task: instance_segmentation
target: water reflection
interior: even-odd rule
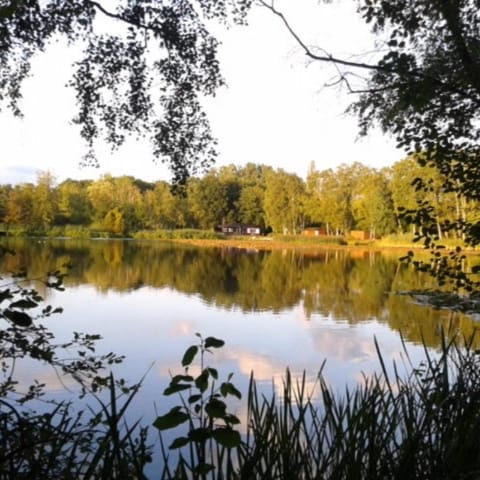
[[[0,268],[3,273],[27,268],[31,278],[40,277],[48,271],[65,264],[72,265],[66,280],[66,286],[90,285],[103,295],[111,292],[130,293],[142,287],[165,288],[184,294],[198,296],[206,304],[221,310],[239,310],[244,313],[261,311],[278,313],[288,311],[300,305],[306,322],[316,315],[353,325],[376,320],[403,334],[410,342],[421,343],[422,337],[428,346],[439,346],[440,329],[460,331],[464,336],[471,336],[475,325],[472,320],[462,315],[454,315],[414,305],[408,297],[391,293],[430,286],[430,279],[399,263],[396,255],[369,251],[328,250],[315,252],[287,251],[255,252],[229,248],[215,248],[203,249],[157,242],[117,241],[108,240],[94,241],[4,239],[8,246],[16,251],[16,255],[6,255]]]
[[[361,382],[380,367],[373,337],[378,339],[385,363],[391,372],[393,359],[402,367],[400,332],[404,336],[412,362],[417,365],[424,357],[421,337],[433,350],[440,345],[440,328],[456,330],[468,338],[476,326],[468,317],[430,309],[413,304],[407,296],[396,295],[391,292],[429,286],[429,279],[399,264],[396,256],[371,252],[323,251],[306,253],[290,251],[246,252],[235,249],[201,249],[164,243],[124,241],[48,241],[3,239],[17,254],[4,256],[0,265],[0,277],[27,267],[30,278],[44,277],[46,272],[67,263],[71,265],[64,292],[43,292],[51,304],[64,307],[64,313],[49,318],[44,322],[59,343],[68,340],[73,331],[97,333],[103,337],[97,348],[98,353],[114,352],[127,356],[124,363],[114,367],[117,376],[135,383],[151,368],[146,380],[129,412],[131,422],[142,416],[142,424],[152,424],[156,409],[163,413],[178,402],[176,398],[161,396],[172,374],[181,372],[180,362],[183,352],[196,339],[195,332],[224,339],[227,346],[208,359],[210,365],[219,369],[221,379],[233,371],[233,382],[242,393],[246,394],[251,371],[259,383],[259,392],[269,397],[274,390],[280,398],[285,367],[289,366],[294,376],[306,370],[308,386],[313,388],[319,368],[326,359],[324,373],[327,380],[337,391],[343,391],[346,384]],[[34,377],[44,382],[50,396],[59,399],[68,398],[64,387],[75,388],[74,384],[62,382],[54,371],[38,362],[16,363],[15,378],[26,386]],[[234,401],[229,409],[244,421],[245,402]],[[157,478],[158,463],[151,466],[152,478]]]

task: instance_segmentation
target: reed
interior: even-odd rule
[[[214,444],[208,454],[214,469],[198,475],[184,467],[188,463],[182,455],[178,466],[165,469],[163,478],[302,479],[459,479],[478,478],[480,474],[480,443],[477,438],[480,427],[480,363],[478,354],[471,347],[470,341],[465,348],[444,340],[440,354],[434,358],[425,347],[425,361],[419,366],[412,365],[405,348],[406,359],[410,364],[410,373],[402,376],[395,364],[393,376],[389,374],[377,344],[380,372],[370,377],[365,376],[363,383],[347,388],[341,394],[333,392],[320,370],[315,391],[307,391],[305,373],[300,379],[294,379],[290,371],[286,370],[281,398],[260,396],[252,373],[247,399],[248,407],[247,429],[240,444],[233,449]],[[226,476],[224,459],[229,457],[229,472]]]
[[[147,443],[147,431],[135,422],[129,426],[125,420],[125,414],[138,389],[134,388],[126,395],[119,391],[112,374],[107,384],[108,398],[104,400],[92,393],[90,398],[95,398],[99,408],[91,407],[78,411],[72,403],[64,402],[45,408],[42,413],[17,405],[7,399],[0,399],[0,436],[1,440],[0,461],[0,479],[5,480],[17,480],[56,479],[111,480],[146,479],[144,473],[145,465],[151,461],[151,451]]]

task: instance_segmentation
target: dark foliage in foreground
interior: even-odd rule
[[[295,381],[288,369],[283,385],[282,398],[267,398],[259,394],[252,374],[248,397],[248,421],[242,442],[236,447],[226,446],[219,442],[210,442],[207,454],[210,469],[198,468],[205,459],[198,457],[195,449],[183,451],[177,465],[166,467],[162,478],[316,479],[440,479],[477,478],[480,473],[480,445],[477,438],[480,425],[480,358],[469,346],[461,348],[452,343],[444,343],[440,354],[431,355],[425,349],[426,359],[419,367],[412,366],[405,351],[409,372],[405,378],[395,366],[393,376],[389,374],[379,351],[380,373],[364,379],[362,383],[353,388],[347,388],[343,394],[333,392],[320,371],[316,392],[307,392],[306,375]],[[185,415],[184,422],[191,422],[193,417],[180,408]],[[179,443],[175,440],[170,448],[177,448]]]
[[[123,359],[112,353],[101,355],[95,353],[96,342],[101,338],[97,335],[87,335],[74,332],[70,341],[57,342],[53,333],[41,323],[51,315],[63,311],[46,304],[24,271],[5,279],[0,286],[0,320],[2,324],[0,331],[0,480],[27,479],[115,479],[144,478],[142,471],[151,457],[146,442],[146,429],[137,424],[127,425],[124,416],[140,385],[127,386],[123,380],[116,381],[106,370]],[[19,381],[18,369],[21,364],[26,372],[33,363],[39,362],[50,367],[57,375],[60,382],[71,380],[79,397],[85,401],[55,401],[47,396],[46,385],[35,379],[31,384]],[[59,270],[50,272],[38,281],[48,289],[63,290],[64,273]]]
[[[171,168],[175,182],[184,182],[189,174],[211,163],[215,156],[214,141],[201,99],[212,94],[223,84],[217,57],[218,41],[208,30],[206,24],[215,19],[220,22],[242,22],[249,1],[194,2],[186,1],[118,1],[107,4],[91,0],[75,0],[70,2],[48,1],[13,1],[0,3],[0,112],[4,106],[17,116],[21,115],[22,84],[30,73],[32,58],[46,50],[51,43],[60,39],[71,45],[78,45],[83,48],[82,56],[74,62],[74,72],[69,85],[75,90],[78,109],[73,120],[80,128],[80,134],[87,144],[86,162],[96,162],[94,146],[101,139],[116,148],[123,144],[128,135],[149,137],[154,157],[167,162]]]
[[[1,442],[0,465],[0,478],[5,480],[22,479],[122,479],[145,478],[143,472],[145,464],[152,460],[146,442],[146,429],[136,425],[128,426],[124,419],[124,415],[137,389],[134,389],[121,405],[117,405],[118,393],[112,376],[108,385],[111,395],[109,401],[103,401],[97,398],[99,407],[95,410],[90,407],[77,411],[73,403],[50,404],[45,414],[24,408],[18,410],[12,402],[0,399],[0,428]]]

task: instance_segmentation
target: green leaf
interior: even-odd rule
[[[173,384],[175,385],[170,384],[170,386],[165,389],[163,393],[163,394],[167,396],[186,390],[191,388],[191,385],[187,384]]]
[[[10,310],[8,309],[3,311],[3,315],[8,319],[14,323],[16,325],[22,327],[27,327],[31,325],[32,324],[32,320],[30,316],[26,313],[15,310]]]
[[[174,407],[166,414],[162,416],[157,417],[153,424],[154,427],[160,430],[165,430],[177,427],[179,425],[185,422],[190,418],[189,415],[181,411],[181,407]]]
[[[222,418],[226,413],[226,405],[223,401],[216,399],[213,398],[206,404],[205,409],[206,412],[210,418]]]
[[[170,444],[169,449],[173,450],[174,449],[182,448],[183,447],[189,443],[189,439],[185,437],[178,437]]]
[[[217,348],[221,348],[225,343],[223,340],[215,338],[216,337],[207,337],[205,340],[204,344],[205,348],[211,348],[209,347]]]
[[[198,351],[198,346],[194,345],[192,345],[186,350],[182,359],[182,366],[187,366],[191,364],[194,358]]]
[[[211,368],[209,367],[208,369],[210,374],[214,379],[218,379],[218,372],[215,368]]]
[[[237,447],[241,444],[241,438],[240,433],[230,428],[218,428],[213,431],[213,438],[220,444],[228,448],[232,448]]]

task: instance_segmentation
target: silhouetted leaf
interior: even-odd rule
[[[16,325],[22,327],[27,327],[31,325],[32,325],[32,321],[31,317],[27,314],[26,313],[15,310],[10,310],[8,309],[3,311],[3,315],[11,321]]]
[[[170,395],[186,390],[192,387],[188,384],[173,384],[175,385],[171,385],[164,390],[163,394],[167,396]]]
[[[171,380],[170,385],[178,383],[181,381],[190,382],[188,381],[193,381],[193,377],[189,375],[175,375]]]
[[[195,384],[196,386],[202,393],[205,392],[208,387],[208,383],[209,373],[208,369],[204,369],[201,373],[195,380]]]
[[[206,428],[197,428],[190,430],[188,434],[189,439],[194,442],[204,442],[210,438],[211,436],[211,432]]]
[[[185,422],[190,418],[189,415],[181,411],[180,407],[173,407],[166,415],[160,416],[154,421],[153,426],[160,430],[164,430],[174,428],[181,424]]]
[[[232,429],[228,428],[218,428],[213,431],[213,438],[220,444],[228,448],[232,448],[237,447],[241,444],[241,438],[240,433]]]
[[[227,414],[222,417],[222,418],[224,421],[230,424],[235,425],[240,424],[240,420],[235,415],[229,414]]]
[[[189,443],[189,439],[185,437],[178,437],[170,444],[169,449],[173,450],[174,449],[182,448],[183,447]]]
[[[209,347],[217,348],[221,348],[225,343],[223,340],[215,338],[216,337],[207,337],[204,344],[205,348],[211,348]]]
[[[240,399],[241,399],[241,394],[232,383],[228,382],[225,382],[221,384],[220,390],[221,394],[225,397],[230,394]]]
[[[206,404],[205,409],[206,413],[212,418],[222,418],[226,413],[226,405],[223,401],[216,399],[213,398]]]
[[[34,308],[38,306],[38,303],[35,302],[31,300],[26,299],[22,299],[17,301],[10,304],[10,308],[16,308],[27,309]]]
[[[196,355],[198,351],[198,346],[194,345],[192,346],[191,346],[186,350],[182,359],[182,366],[187,366],[191,364]]]
[[[11,294],[9,289],[5,289],[7,290],[0,291],[0,302],[2,302],[4,300],[13,298],[13,295]]]
[[[214,469],[214,466],[210,464],[206,463],[202,463],[198,465],[193,469],[193,472],[197,474],[202,476],[206,474]]]

